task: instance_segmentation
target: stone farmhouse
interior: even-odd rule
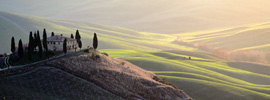
[[[48,49],[52,51],[62,51],[63,49],[63,44],[65,39],[67,39],[67,50],[69,50],[73,49],[78,48],[78,44],[76,40],[77,39],[68,38],[70,37],[65,37],[61,35],[55,35],[51,37],[46,38],[48,39],[47,40]]]

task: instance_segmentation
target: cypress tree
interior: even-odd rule
[[[12,37],[11,42],[11,52],[14,53],[16,49],[15,46],[15,41],[14,37]]]
[[[36,49],[38,41],[37,40],[37,35],[35,31],[34,36],[33,42],[33,46],[34,52]]]
[[[19,44],[18,53],[20,58],[23,58],[24,54],[23,46],[22,41],[20,38],[19,42],[18,46]]]
[[[54,32],[52,32],[51,35],[51,37],[54,36]]]
[[[77,30],[76,33],[75,38],[77,41],[78,44],[81,39],[81,37],[79,33],[79,30]]]
[[[78,45],[81,51],[82,46],[82,42],[80,40],[78,44]]]
[[[72,33],[70,37],[70,38],[74,39],[74,37]]]
[[[39,31],[37,31],[37,45],[39,49],[39,57],[42,58],[42,52],[43,54],[41,42],[40,38]]]
[[[46,52],[46,56],[48,57],[48,51],[47,40],[47,36],[46,29],[44,27],[43,34],[43,46]]]
[[[29,38],[28,51],[28,58],[31,62],[32,59],[33,47],[33,39],[32,32],[30,32]]]
[[[63,51],[66,55],[67,51],[67,42],[66,37],[63,44]]]
[[[96,49],[97,49],[98,45],[98,41],[96,33],[94,33],[93,42],[93,48]]]

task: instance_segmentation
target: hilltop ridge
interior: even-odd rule
[[[100,56],[101,58],[97,60],[93,60],[91,56],[87,54],[77,56],[67,57],[50,61],[37,65],[35,69],[25,73],[12,75],[7,77],[0,77],[1,82],[4,80],[10,80],[15,78],[15,80],[12,80],[13,86],[6,83],[1,83],[6,85],[0,85],[1,89],[10,93],[0,93],[0,95],[9,99],[13,97],[11,94],[24,91],[33,92],[38,92],[34,94],[36,95],[25,93],[27,95],[19,95],[19,97],[14,99],[30,98],[28,99],[52,97],[63,99],[72,98],[77,97],[73,95],[70,95],[69,91],[77,92],[81,92],[84,94],[78,96],[81,98],[90,98],[95,99],[99,98],[103,99],[107,98],[130,99],[134,100],[137,99],[149,99],[153,100],[170,99],[177,99],[184,100],[190,97],[181,90],[174,87],[170,85],[165,84],[153,79],[156,75],[154,73],[146,71],[126,61],[118,59],[111,58],[101,54]],[[20,84],[17,89],[13,88],[9,91],[6,87],[14,86],[16,84]],[[31,83],[32,85],[36,83],[39,84],[34,88],[28,87],[27,83]],[[25,79],[29,78],[30,76],[32,81],[26,81],[21,79],[21,78]],[[44,86],[49,84],[42,84],[38,81],[42,81],[42,83],[49,83],[50,87]],[[45,93],[49,91],[54,91],[55,94],[51,94]],[[50,84],[54,84],[61,87],[56,87]],[[63,81],[63,86],[59,85]],[[78,85],[78,83],[83,84],[85,85]],[[94,93],[92,90],[98,91]],[[62,98],[59,94],[64,96]],[[95,85],[95,88],[91,87]],[[88,94],[85,94],[85,90]],[[42,95],[44,97],[38,97]],[[96,86],[99,87],[101,88],[96,88]],[[54,81],[50,80],[53,79]]]

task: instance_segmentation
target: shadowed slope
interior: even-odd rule
[[[39,67],[31,71],[21,74],[5,77],[0,77],[0,96],[1,98],[5,97],[8,100],[12,100],[27,99],[31,100],[35,99],[39,99],[46,100],[44,99],[65,100],[73,100],[77,99],[86,100],[105,100],[103,99],[110,100],[121,99],[121,98],[107,91],[92,83],[78,77],[73,76],[73,75],[56,68],[50,67]]]

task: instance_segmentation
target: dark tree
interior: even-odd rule
[[[51,37],[54,36],[54,32],[52,32],[51,35]]]
[[[70,38],[74,39],[74,37],[72,33],[70,37]]]
[[[34,34],[33,45],[34,51],[35,51],[38,44],[36,43],[38,43],[37,39],[38,41],[36,31]]]
[[[63,51],[66,55],[67,51],[67,42],[66,37],[63,44]]]
[[[42,46],[40,38],[39,31],[37,31],[37,45],[39,49],[39,57],[42,58],[42,52],[43,54],[42,47]]]
[[[81,37],[79,33],[79,30],[77,30],[76,33],[75,38],[77,41],[78,44],[81,39]]]
[[[47,36],[46,29],[44,27],[43,34],[43,46],[46,52],[46,57],[48,57],[48,51],[47,40]]]
[[[34,37],[36,40],[37,36],[36,31],[34,34]]]
[[[19,45],[18,49],[18,53],[20,58],[23,58],[24,54],[23,45],[22,40],[20,38],[19,42],[18,46]]]
[[[37,30],[37,39],[38,37],[37,42],[41,41],[40,37],[39,30]],[[39,44],[39,43],[38,42],[38,44]]]
[[[33,39],[32,32],[30,32],[29,37],[28,51],[28,58],[31,62],[32,58],[32,57],[33,49],[34,49],[33,46]]]
[[[93,48],[96,49],[97,49],[98,45],[98,39],[96,33],[94,33],[93,42]]]
[[[78,45],[81,51],[82,46],[82,42],[80,40],[78,44]]]
[[[12,37],[11,42],[11,52],[14,53],[16,49],[15,46],[15,41],[14,37]]]

